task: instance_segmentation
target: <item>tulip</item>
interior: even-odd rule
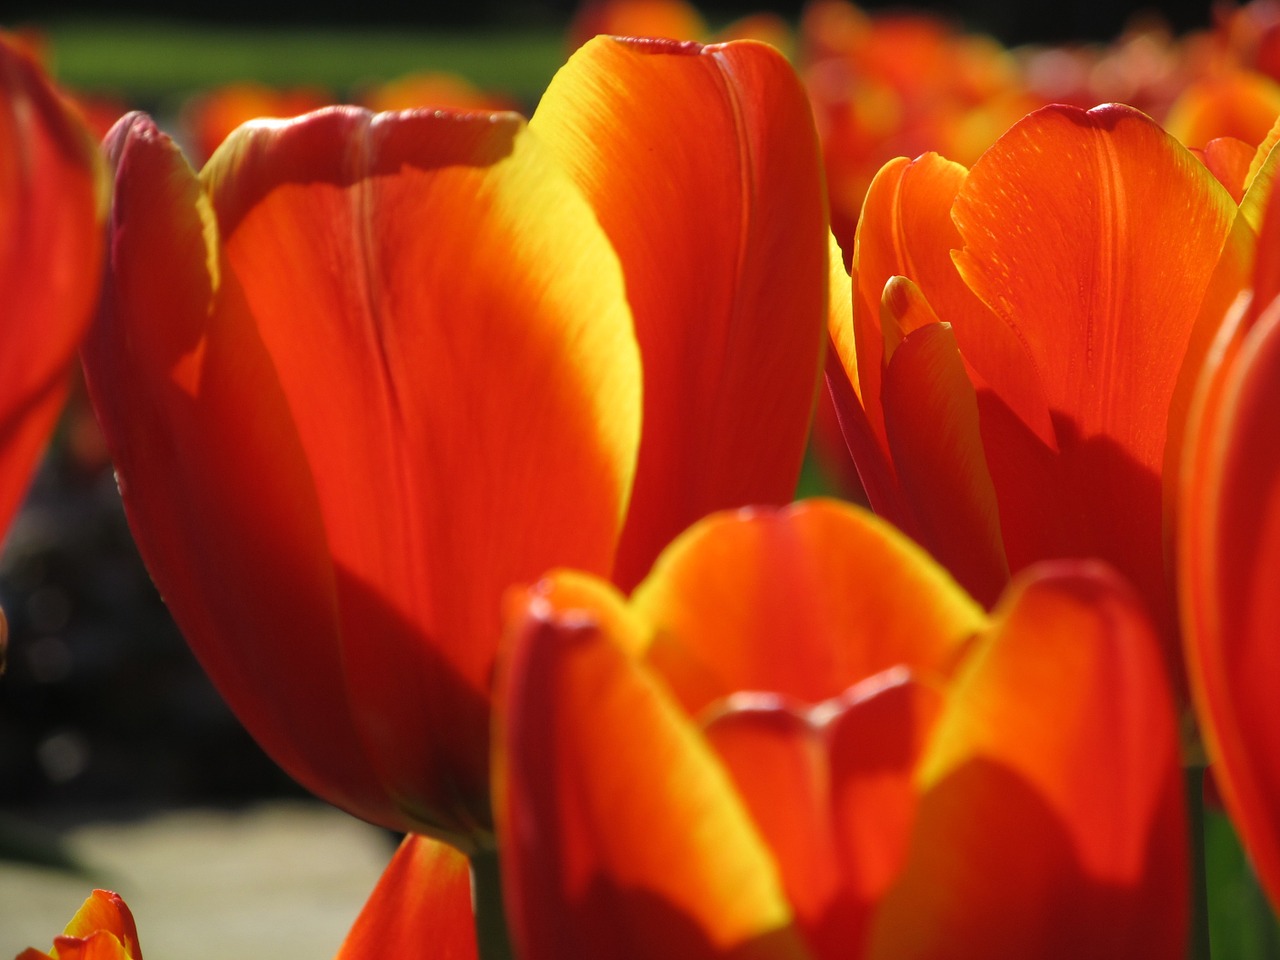
[[[4,299],[4,346],[0,375],[0,530],[7,529],[24,495],[32,473],[66,399],[75,352],[89,324],[99,290],[102,255],[101,225],[105,187],[101,155],[79,114],[63,100],[31,56],[0,33],[0,206],[5,230],[0,235],[0,286]]]
[[[111,447],[130,524],[148,567],[191,646],[234,711],[269,754],[308,789],[373,823],[437,836],[472,852],[491,843],[488,764],[490,687],[504,590],[566,564],[633,585],[668,538],[710,510],[752,502],[785,503],[796,484],[819,369],[826,288],[825,218],[815,134],[797,78],[775,50],[753,43],[703,46],[598,38],[576,53],[547,90],[534,118],[421,111],[376,115],[348,107],[239,128],[197,176],[168,139],[137,114],[118,125],[107,144],[115,172],[110,261],[102,314],[83,352],[90,392]]]
[[[934,155],[886,164],[868,193],[858,230],[851,297],[833,291],[831,332],[839,362],[829,366],[828,381],[872,506],[923,542],[977,598],[990,605],[1012,574],[1044,559],[1100,557],[1136,586],[1162,636],[1169,676],[1183,682],[1163,547],[1183,424],[1196,372],[1221,315],[1242,284],[1254,240],[1248,216],[1201,163],[1146,116],[1115,104],[1089,111],[1059,106],[1036,111],[1011,128],[970,170]]]
[[[115,893],[97,888],[80,908],[60,936],[55,937],[51,951],[47,954],[31,947],[19,954],[16,960],[142,960],[135,921],[125,901]]]
[[[789,508],[712,516],[676,540],[628,599],[599,578],[564,570],[509,598],[510,643],[500,671],[496,704],[495,793],[508,913],[517,953],[528,960],[566,956],[666,957],[1176,957],[1185,938],[1187,866],[1176,719],[1154,633],[1135,596],[1115,575],[1093,561],[1039,565],[1016,579],[990,616],[896,529],[849,506],[816,500]]]
[[[1280,719],[1276,711],[1274,683],[1280,664],[1275,642],[1280,624],[1274,584],[1280,569],[1280,446],[1276,442],[1275,411],[1280,395],[1280,282],[1276,255],[1280,248],[1280,210],[1274,193],[1260,238],[1258,259],[1251,288],[1229,312],[1203,369],[1193,405],[1182,467],[1177,559],[1183,631],[1192,692],[1205,735],[1216,782],[1273,905],[1280,905]]]

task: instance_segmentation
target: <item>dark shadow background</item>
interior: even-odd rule
[[[169,0],[132,0],[111,5],[111,16],[161,18],[197,22],[275,25],[343,25],[472,28],[555,25],[564,23],[576,7],[571,0],[444,0],[429,4],[406,5],[396,0],[365,0],[355,3],[310,6],[300,17],[298,7],[251,0],[223,0],[216,4],[178,7]],[[1076,40],[1104,41],[1113,37],[1139,12],[1157,12],[1178,32],[1208,25],[1212,0],[1178,0],[1159,4],[1141,3],[1134,0],[1076,0],[1054,3],[1037,3],[1032,0],[937,0],[912,4],[913,9],[928,9],[952,16],[969,29],[991,33],[1006,44]],[[91,0],[15,0],[5,5],[10,23],[24,20],[47,21],[64,16],[103,16],[103,6]],[[804,5],[799,0],[768,3],[703,3],[697,5],[712,22],[724,22],[768,8],[793,19]],[[868,10],[901,8],[905,5],[872,0],[859,5]]]

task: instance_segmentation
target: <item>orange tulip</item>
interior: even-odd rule
[[[1086,112],[1072,107],[1045,107],[1014,126],[969,170],[933,155],[886,164],[867,195],[853,257],[856,280],[848,300],[833,290],[832,336],[839,362],[829,366],[828,382],[872,506],[924,543],[984,604],[994,601],[1010,574],[1044,558],[1103,557],[1136,586],[1163,635],[1169,674],[1182,678],[1164,550],[1165,510],[1171,505],[1182,426],[1195,374],[1223,310],[1241,288],[1254,234],[1232,198],[1200,162],[1144,115],[1114,104]]]
[[[0,530],[7,528],[27,488],[33,470],[66,399],[75,352],[89,324],[99,289],[103,243],[101,233],[105,182],[99,150],[79,115],[61,98],[32,58],[0,33],[0,224],[0,287],[4,301],[4,344],[0,373]]]
[[[825,303],[825,222],[815,136],[798,80],[776,51],[754,43],[711,47],[600,39],[587,44],[557,75],[533,119],[426,111],[376,115],[338,107],[291,122],[254,123],[236,131],[198,176],[144,117],[131,117],[109,139],[116,185],[111,221],[112,253],[103,314],[83,353],[92,396],[114,455],[126,508],[143,556],[185,635],[227,700],[266,750],[303,785],[363,818],[475,848],[489,844],[488,760],[490,687],[503,590],[563,563],[633,584],[669,537],[709,510],[756,501],[786,502],[795,488],[818,371]]]
[[[60,936],[55,937],[51,952],[45,953],[31,947],[19,954],[16,960],[143,960],[134,918],[124,900],[113,892],[97,889],[84,903]]]
[[[1261,235],[1253,288],[1229,313],[1203,370],[1193,407],[1183,465],[1177,553],[1182,619],[1191,687],[1205,733],[1216,781],[1272,903],[1280,906],[1280,717],[1275,708],[1275,679],[1280,669],[1276,639],[1280,624],[1274,581],[1280,572],[1280,454],[1274,416],[1280,397],[1280,207],[1274,192]]]
[[[525,960],[565,956],[758,957],[1113,957],[1181,955],[1186,925],[1187,864],[1175,716],[1154,634],[1134,595],[1111,573],[1089,561],[1042,565],[1017,578],[990,617],[897,530],[851,507],[819,500],[789,509],[709,517],[674,543],[627,601],[608,584],[579,573],[560,573],[510,600],[511,645],[499,677],[495,745],[496,806],[512,939]]]

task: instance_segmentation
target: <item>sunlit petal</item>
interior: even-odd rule
[[[922,794],[907,870],[880,910],[870,957],[1115,957],[1180,955],[1186,930],[1188,872],[1176,721],[1155,636],[1135,597],[1115,576],[1094,563],[1063,564],[1038,567],[1019,578],[997,610],[995,628],[978,643],[957,674],[918,779]]]
[[[523,620],[515,622],[497,701],[497,817],[503,853],[505,899],[513,936],[522,957],[535,960],[568,956],[662,957],[805,957],[773,861],[719,763],[657,677],[615,644],[585,610],[558,612],[542,597],[534,597]]]
[[[1087,112],[1067,107],[1046,107],[1018,123],[973,167],[957,197],[953,215],[964,245],[955,260],[962,275],[1005,327],[1015,331],[1036,372],[1053,416],[1058,456],[1053,468],[1059,485],[1038,493],[1043,485],[991,468],[1006,520],[1005,490],[1011,487],[1040,508],[1019,510],[1045,521],[1003,530],[1011,567],[1017,569],[1040,557],[1105,556],[1138,586],[1156,618],[1167,618],[1170,607],[1164,580],[1161,489],[1166,437],[1176,415],[1184,359],[1204,345],[1213,310],[1224,309],[1243,279],[1218,265],[1240,236],[1234,229],[1236,205],[1203,165],[1144,115],[1114,104]],[[980,371],[990,381],[999,371]]]
[[[292,122],[250,124],[231,136],[195,183],[169,148],[147,147],[160,169],[120,162],[114,305],[87,357],[137,535],[185,633],[255,733],[302,781],[380,787],[393,813],[338,797],[372,819],[450,834],[483,831],[487,816],[488,697],[502,592],[560,563],[605,573],[611,566],[638,441],[639,366],[618,263],[585,200],[514,115],[456,117],[427,111],[377,115],[338,107]],[[154,291],[144,277],[160,249],[172,265]],[[133,223],[156,223],[155,234],[122,238]],[[182,499],[162,493],[177,475],[187,487]],[[126,135],[124,156],[147,137]],[[298,657],[315,658],[299,680]]]
[[[619,40],[600,37],[580,49],[548,88],[531,123],[588,195],[622,260],[644,364],[644,430],[635,489],[614,578],[627,590],[642,578],[659,551],[684,528],[710,511],[756,503],[784,504],[793,496],[821,368],[828,270],[825,201],[810,108],[793,70],[774,49],[752,42],[712,46]]]
[[[712,517],[692,528],[670,547],[632,598],[637,613],[653,626],[653,641],[647,656],[691,714],[738,690],[770,690],[810,704],[833,697],[861,679],[902,663],[925,673],[947,673],[966,640],[985,622],[982,611],[923,551],[882,521],[859,509],[819,499],[778,511],[756,511]]]
[[[336,956],[336,960],[410,960],[421,955],[425,943],[430,943],[431,956],[440,960],[475,960],[477,953],[475,924],[472,912],[470,869],[466,857],[449,846],[419,835],[410,835],[403,840]]]

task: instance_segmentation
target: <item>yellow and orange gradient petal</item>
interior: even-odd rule
[[[646,41],[606,41],[582,48],[547,89],[529,126],[545,141],[587,195],[622,262],[644,366],[644,427],[634,492],[613,578],[625,590],[636,585],[665,545],[707,512],[751,504],[784,504],[794,495],[819,377],[827,294],[827,225],[817,144],[807,99],[792,69],[775,50],[752,41],[704,46]]]
[[[634,492],[667,476],[704,478],[692,507],[682,498],[650,506],[646,522],[664,530],[685,523],[689,510],[731,506],[794,486],[818,370],[826,275],[822,206],[821,177],[810,127],[808,159],[790,135],[806,127],[798,83],[777,53],[755,43],[711,48],[601,40],[583,48],[556,81],[569,90],[607,81],[631,92],[626,112],[549,93],[535,129],[514,114],[372,113],[348,107],[239,128],[198,176],[148,120],[135,115],[117,127],[108,145],[116,173],[112,257],[102,318],[84,353],[90,388],[112,449],[135,539],[189,641],[229,702],[272,756],[308,788],[371,821],[435,835],[471,849],[491,842],[488,786],[489,698],[503,591],[561,565],[611,577]],[[631,302],[649,289],[699,310],[648,316],[676,346],[640,356]],[[672,213],[645,221],[654,233],[620,242],[599,224],[650,206],[657,189]],[[598,175],[563,142],[575,137],[625,149]],[[696,142],[699,153],[741,158],[737,177],[667,156]],[[684,262],[691,223],[741,216],[698,233],[701,271]],[[680,419],[649,416],[650,397],[663,394]],[[762,420],[753,404],[768,396],[779,410]],[[617,187],[596,195],[581,185],[590,178]],[[775,309],[793,287],[803,308]],[[643,469],[648,438],[663,454]],[[643,570],[651,557],[622,548]],[[801,251],[773,258],[776,243]]]
[[[52,949],[47,954],[31,947],[19,954],[16,960],[143,960],[135,921],[127,905],[121,897],[111,891],[96,889],[84,903],[67,926],[62,935],[55,937]]]
[[[555,574],[511,607],[509,658],[500,672],[496,744],[497,811],[514,940],[534,960],[569,951],[674,956],[891,956],[897,942],[919,955],[1065,956],[1086,927],[1099,957],[1131,956],[1134,941],[1176,947],[1184,936],[1186,864],[1175,719],[1157,643],[1138,602],[1116,576],[1089,562],[1040,567],[1020,578],[990,620],[899,533],[852,508],[817,501],[788,509],[714,516],[690,530],[673,551],[706,557],[659,563],[624,610],[607,584],[592,589],[580,574]],[[739,633],[739,661],[773,662],[777,686],[764,675],[708,705],[684,699],[655,655],[660,645],[725,650],[714,620],[687,616],[688,595],[698,595],[729,624],[748,622],[755,609],[772,629]],[[805,674],[807,644],[877,649],[860,676],[814,670],[802,695],[783,664],[794,650]],[[847,553],[861,561],[824,567],[832,542],[860,527]],[[792,622],[771,618],[772,591],[791,597]],[[1007,813],[1019,828],[1016,850],[1000,840],[1000,818]],[[916,620],[887,613],[912,600],[934,612]],[[640,600],[652,581],[689,579],[684,590],[674,587]],[[929,640],[952,655],[941,663],[918,656]],[[829,603],[837,588],[862,599],[841,609]],[[1021,901],[1026,909],[1012,922],[1004,903]],[[1062,884],[1075,898],[1052,902]],[[815,638],[821,613],[834,621]],[[983,841],[1003,855],[973,849]]]

